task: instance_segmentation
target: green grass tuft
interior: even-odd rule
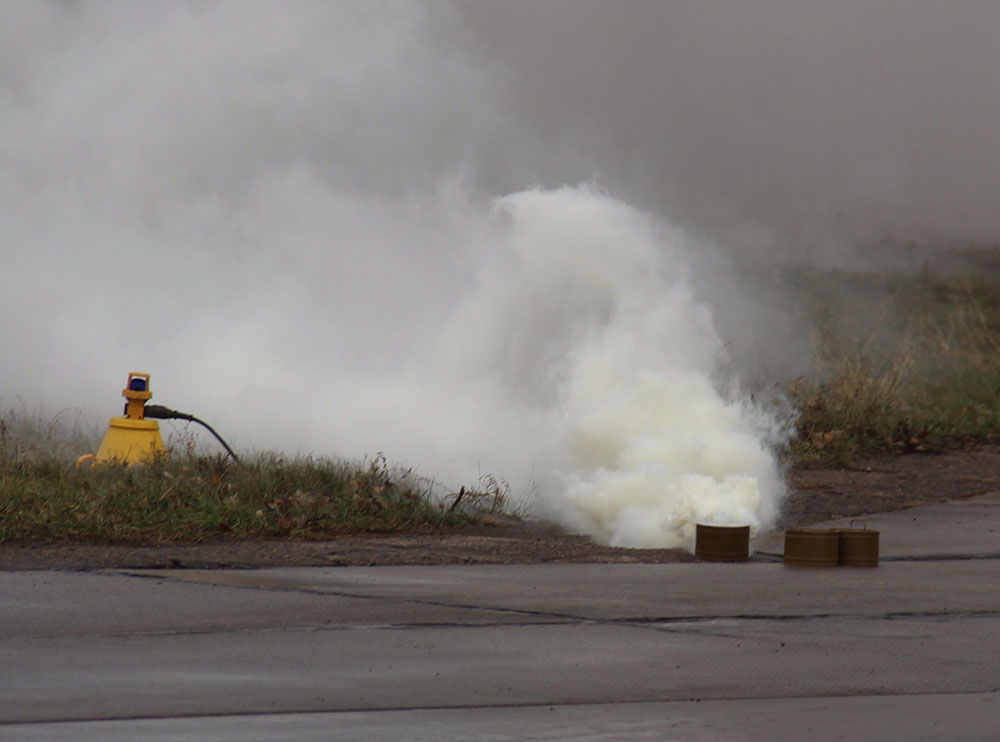
[[[406,531],[452,527],[479,519],[480,510],[450,507],[436,499],[410,472],[392,470],[381,455],[364,466],[312,458],[290,460],[264,455],[238,466],[220,457],[173,455],[150,465],[130,467],[108,465],[79,469],[55,457],[32,458],[0,456],[0,542],[28,542],[73,540],[139,544],[179,540],[196,541],[224,537],[267,537],[316,538],[345,533]]]

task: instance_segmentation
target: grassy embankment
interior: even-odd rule
[[[316,537],[335,533],[439,528],[465,523],[504,508],[505,485],[489,477],[465,491],[456,508],[457,494],[441,502],[430,495],[428,485],[406,471],[393,471],[381,457],[366,464],[259,456],[239,467],[220,457],[203,457],[183,445],[166,460],[144,467],[108,466],[79,471],[71,465],[78,453],[95,450],[103,431],[85,431],[58,418],[48,424],[26,412],[0,412],[0,541],[87,540],[139,543],[245,536]],[[785,392],[798,410],[798,436],[790,448],[795,464],[847,463],[860,454],[925,449],[1000,438],[1000,276],[950,277],[788,272],[780,281],[815,332],[816,369],[810,376],[790,382]]]
[[[977,276],[865,275],[829,272],[790,276],[787,280],[795,283],[814,333],[813,345],[817,362],[813,375],[793,381],[786,392],[799,413],[797,438],[792,443],[792,456],[800,466],[818,462],[846,464],[861,454],[929,450],[976,442],[1000,440],[1000,275],[984,272]]]
[[[288,460],[263,454],[237,464],[223,457],[199,455],[187,444],[153,464],[128,468],[116,464],[78,469],[72,463],[79,451],[93,451],[102,435],[55,422],[45,427],[29,414],[10,411],[0,418],[0,542],[85,540],[121,543],[149,543],[229,537],[318,537],[341,533],[408,531],[450,527],[475,521],[504,508],[505,484],[485,476],[478,487],[461,490],[461,496],[431,497],[430,484],[404,470],[392,469],[381,456],[362,464],[307,458]]]

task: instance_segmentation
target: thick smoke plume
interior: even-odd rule
[[[0,401],[74,409],[99,422],[117,410],[126,372],[150,371],[155,400],[208,418],[239,447],[346,456],[385,453],[449,485],[488,471],[537,494],[536,505],[605,541],[632,545],[686,543],[693,519],[772,521],[782,487],[768,446],[780,435],[778,424],[738,393],[738,377],[801,359],[794,320],[742,280],[749,258],[837,263],[851,244],[882,240],[993,241],[1000,225],[991,198],[1000,169],[993,134],[1000,123],[992,94],[999,12],[991,2],[932,7],[899,2],[617,3],[552,0],[485,4],[357,1],[272,3],[249,0],[158,4],[9,0],[0,9]]]

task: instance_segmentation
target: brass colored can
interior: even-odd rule
[[[793,528],[785,530],[784,564],[788,566],[811,567],[837,567],[839,559],[839,539],[836,531],[827,529]]]
[[[879,531],[860,528],[847,528],[845,529],[835,529],[838,535],[839,551],[839,562],[840,566],[865,567],[877,567],[879,562]]]
[[[746,561],[749,555],[749,525],[743,526],[720,526],[696,524],[696,548],[695,553],[698,558],[711,561],[725,561],[729,562]]]

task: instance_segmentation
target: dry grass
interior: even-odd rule
[[[815,327],[816,373],[796,380],[788,387],[788,395],[799,412],[798,436],[791,446],[797,462],[847,462],[863,452],[921,450],[1000,438],[1000,277],[873,276],[830,274],[810,279],[823,284],[817,287],[811,312]]]
[[[382,456],[361,464],[307,458],[291,460],[264,455],[238,465],[220,457],[205,457],[177,451],[150,465],[131,467],[113,465],[76,469],[71,461],[13,440],[7,425],[6,445],[0,448],[0,542],[79,540],[121,543],[155,543],[176,540],[202,540],[223,537],[269,537],[314,538],[340,533],[409,531],[450,527],[477,520],[495,504],[484,510],[487,500],[470,498],[458,508],[430,493],[430,485],[408,471],[390,467]]]

